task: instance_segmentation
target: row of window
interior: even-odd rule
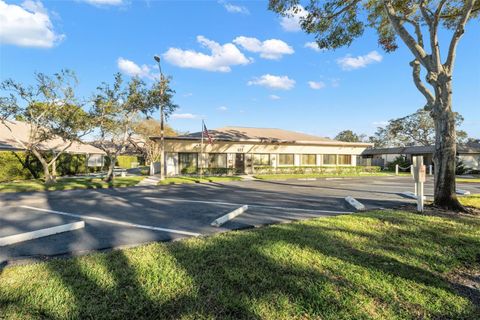
[[[310,154],[302,154],[300,160],[300,165],[305,166],[315,166],[317,163],[317,157],[323,156],[323,165],[351,165],[351,155],[346,155],[326,154],[322,155]],[[271,164],[270,159],[270,154],[253,154],[253,161],[254,165],[259,166],[267,166]],[[278,154],[278,164],[281,166],[294,166],[294,154]]]
[[[317,157],[323,156],[323,165],[351,165],[351,155],[346,155],[326,154],[322,155],[310,154],[302,154],[300,160],[300,165],[305,166],[315,166],[317,163]],[[208,156],[208,168],[227,168],[227,154],[223,153],[210,153]],[[179,163],[181,167],[197,167],[198,163],[198,155],[195,153],[179,153]],[[253,164],[256,166],[271,166],[270,158],[270,154],[253,154]],[[295,163],[294,158],[294,154],[278,154],[278,165],[283,166],[293,166]]]

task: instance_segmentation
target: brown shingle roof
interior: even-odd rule
[[[12,133],[4,124],[0,122],[0,150],[24,150],[21,144],[14,139]],[[29,139],[30,129],[30,125],[27,123],[19,121],[9,121],[8,125],[13,132],[14,135],[23,143],[27,143]],[[91,145],[85,143],[74,141],[72,145],[66,150],[67,153],[80,154],[105,154],[105,152]],[[66,143],[61,137],[56,137],[40,144],[40,149],[46,151],[60,151],[65,147]]]
[[[230,126],[208,131],[213,139],[219,141],[253,141],[271,143],[307,143],[333,145],[355,145],[370,146],[373,144],[363,143],[351,143],[338,141],[323,137],[316,136],[298,132],[272,128],[263,128],[241,127]],[[176,140],[174,139],[185,140],[199,140],[202,136],[202,131],[184,135],[176,137],[167,137],[167,139]],[[158,139],[158,137],[151,137],[154,139]]]

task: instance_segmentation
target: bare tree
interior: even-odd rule
[[[389,53],[397,48],[397,39],[401,39],[413,55],[413,59],[410,63],[414,84],[427,100],[425,109],[429,111],[435,122],[435,151],[434,155],[435,171],[434,204],[440,207],[455,210],[464,210],[456,196],[455,171],[456,145],[455,114],[452,110],[452,79],[458,43],[464,33],[467,22],[473,18],[478,17],[480,10],[480,1],[476,0],[366,0],[334,0],[326,1],[310,0],[305,7],[307,14],[301,20],[301,26],[306,32],[315,34],[318,47],[326,49],[334,49],[351,44],[354,39],[362,35],[366,27],[376,29],[379,39],[379,44]],[[299,11],[300,0],[270,0],[269,8],[283,15],[291,14]],[[445,49],[446,56],[443,60],[438,34],[440,25],[453,31]],[[421,77],[422,68],[426,74],[424,82]]]
[[[75,97],[74,89],[77,84],[77,80],[74,73],[68,70],[62,70],[51,77],[41,73],[35,73],[35,85],[26,86],[11,79],[1,82],[0,89],[10,94],[0,98],[0,121],[10,132],[13,140],[26,151],[32,153],[39,161],[43,167],[45,183],[51,184],[56,182],[56,161],[75,141],[79,141],[81,137],[89,132],[90,124],[88,116]],[[26,127],[21,130],[28,130],[28,139],[23,139],[13,127],[19,124],[14,120],[19,120],[26,123]],[[55,141],[55,147],[48,151],[49,142]],[[60,145],[56,145],[60,139]]]

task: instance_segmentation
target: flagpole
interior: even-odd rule
[[[199,171],[200,169],[200,176],[204,175],[203,174],[203,170],[202,172],[203,166],[203,151],[204,129],[204,121],[202,118],[202,126],[201,130],[202,134],[201,135],[201,144],[200,159],[200,163],[199,161],[200,166]]]

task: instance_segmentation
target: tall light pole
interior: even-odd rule
[[[160,156],[160,180],[164,180],[165,177],[164,170],[165,147],[164,142],[164,107],[163,103],[164,89],[164,77],[161,68],[160,62],[160,58],[157,54],[156,56],[155,54],[154,59],[158,64],[159,71],[160,73],[160,94],[161,98],[160,107],[160,125],[161,129],[160,140],[160,149],[161,147]]]

